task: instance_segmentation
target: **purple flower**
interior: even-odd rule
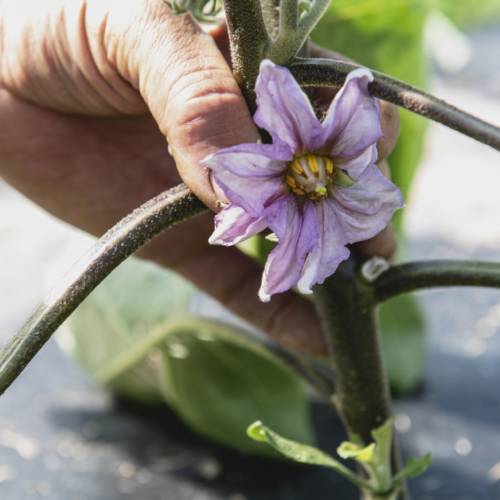
[[[215,216],[215,229],[210,239],[210,244],[234,245],[270,227],[279,241],[267,259],[259,295],[262,301],[269,301],[272,295],[297,286],[302,293],[311,293],[311,288],[335,272],[339,264],[350,256],[346,245],[373,237],[387,226],[395,210],[404,206],[400,190],[381,174],[375,163],[377,159],[376,141],[382,136],[379,103],[368,94],[368,85],[374,78],[366,68],[352,71],[333,101],[323,121],[318,119],[307,97],[288,70],[264,59],[256,85],[257,109],[254,118],[255,124],[271,133],[272,144],[244,144],[220,150],[203,161],[212,170],[214,178],[231,203]]]

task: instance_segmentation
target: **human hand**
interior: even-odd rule
[[[144,201],[183,180],[211,208],[216,210],[217,198],[207,172],[199,166],[200,159],[221,148],[258,139],[258,134],[224,56],[226,41],[224,29],[215,29],[211,36],[203,33],[188,15],[174,16],[162,0],[117,0],[3,0],[0,7],[0,174],[11,184],[54,215],[98,236]],[[310,302],[294,293],[278,295],[268,304],[259,303],[256,293],[261,273],[260,265],[233,248],[210,247],[207,242],[212,229],[212,217],[206,213],[174,228],[145,247],[140,255],[177,271],[282,344],[313,354],[321,354],[324,350],[317,317]],[[397,114],[391,106],[384,105],[382,114],[385,136],[379,147],[381,160],[389,153],[397,135]],[[360,246],[360,252],[388,256],[394,252],[394,241],[388,230]],[[172,156],[167,155],[166,137]]]

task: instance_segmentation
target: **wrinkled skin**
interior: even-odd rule
[[[199,167],[200,159],[220,148],[257,140],[257,132],[226,60],[227,40],[224,28],[217,28],[209,35],[202,32],[188,15],[174,16],[161,0],[56,0],[3,0],[0,4],[0,175],[9,183],[55,216],[95,235],[100,235],[127,213],[151,197],[183,180],[212,210],[217,208],[217,197],[207,171]],[[140,252],[140,256],[175,270],[282,344],[312,354],[323,354],[325,349],[319,330],[319,321],[310,302],[291,292],[276,297],[268,304],[261,304],[256,295],[262,271],[260,266],[234,248],[210,247],[207,242],[213,227],[212,216],[205,213],[157,238]],[[398,133],[397,113],[392,106],[382,105],[384,138],[378,143],[381,162],[392,149]],[[395,246],[392,232],[388,229],[357,249],[362,254],[392,256]],[[332,96],[324,93],[317,100],[327,103]],[[315,55],[326,55],[321,49],[314,49]],[[168,155],[166,139],[172,156]]]

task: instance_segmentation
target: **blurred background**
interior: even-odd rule
[[[181,280],[149,266],[135,268],[135,264],[87,302],[72,324],[46,347],[0,401],[0,498],[8,500],[46,498],[55,500],[184,499],[272,500],[355,498],[353,490],[340,479],[322,470],[301,468],[240,453],[247,446],[227,434],[231,421],[222,431],[207,423],[207,414],[230,418],[212,411],[220,400],[204,398],[202,410],[189,397],[200,397],[205,387],[194,380],[188,390],[174,361],[187,358],[186,342],[179,342],[179,331],[159,354],[152,348],[145,363],[129,355],[169,310],[181,307],[189,315],[215,318],[234,325],[234,318]],[[411,484],[417,500],[471,500],[500,498],[500,332],[500,296],[494,290],[437,290],[387,306],[382,313],[385,350],[396,400],[396,425],[405,453],[417,455],[432,451],[434,462],[431,470]],[[383,10],[376,0],[335,0],[313,39],[365,64],[429,90],[437,96],[500,126],[500,7],[497,0],[455,1],[385,0]],[[498,259],[500,255],[500,157],[497,152],[445,128],[403,112],[401,141],[390,160],[395,180],[406,191],[408,205],[403,218],[395,221],[402,240],[401,260],[444,258]],[[47,292],[93,242],[91,238],[47,215],[0,180],[0,346],[16,331]],[[340,425],[318,401],[311,402],[312,421],[307,414],[307,396],[290,381],[287,393],[295,411],[271,417],[301,435],[309,434],[311,421],[319,436],[319,444],[332,452],[342,438]],[[145,293],[143,286],[158,299],[154,312],[132,295],[114,302],[108,299],[118,291],[129,288],[137,294]],[[188,346],[197,356],[196,371],[209,364],[208,374],[219,372],[196,342]],[[224,338],[207,323],[188,327],[202,340]],[[135,330],[124,339],[111,331],[122,313]],[[137,319],[122,312],[132,300],[138,317],[146,307],[149,320],[137,329]],[[127,369],[108,370],[118,351]],[[248,413],[248,402],[230,405],[232,412]],[[165,294],[168,287],[183,291],[175,300]],[[111,385],[119,396],[115,397],[97,381]],[[258,373],[272,375],[272,369],[259,365]],[[70,351],[81,361],[77,365],[64,351]],[[169,374],[177,385],[164,384]],[[258,378],[240,383],[259,384]],[[158,401],[168,402],[173,412]],[[108,309],[115,308],[113,321]]]

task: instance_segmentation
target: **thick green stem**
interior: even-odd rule
[[[379,303],[401,294],[418,290],[442,287],[460,287],[464,286],[500,288],[500,263],[453,260],[439,260],[410,263],[394,266],[380,275],[372,284],[375,303]]]
[[[255,111],[255,84],[259,71],[259,67],[269,41],[269,37],[265,25],[259,0],[225,0],[224,4],[229,35],[233,73],[239,85],[251,111]]]
[[[388,384],[384,371],[370,288],[359,281],[354,272],[352,261],[348,262],[321,286],[316,287],[314,295],[316,305],[321,318],[325,336],[329,346],[336,389],[335,403],[350,435],[360,438],[366,445],[372,441],[371,432],[390,419],[389,394]]]
[[[453,106],[442,100],[382,73],[372,70],[374,80],[369,87],[370,93],[374,96],[397,105],[449,127],[494,148],[500,151],[500,128],[488,123]],[[344,83],[345,77],[351,71],[361,66],[347,61],[318,59],[301,59],[291,64],[290,69],[300,84],[306,87],[339,87]]]
[[[182,184],[165,192],[141,206],[117,224],[95,243],[86,257],[79,265],[39,308],[22,328],[0,352],[0,394],[2,394],[18,376],[55,331],[76,308],[116,267],[153,237],[169,227],[207,209],[190,191],[185,185]]]
[[[261,5],[262,13],[265,25],[270,38],[272,40],[276,39],[278,35],[279,27],[279,10],[280,0],[261,0]]]
[[[333,401],[339,414],[343,420],[351,440],[361,440],[366,444],[372,442],[371,432],[386,422],[391,417],[389,387],[381,352],[380,338],[377,325],[371,288],[360,280],[355,272],[353,261],[348,261],[331,277],[322,285],[315,288],[314,295],[315,303],[320,315],[325,336],[328,343],[335,380],[335,394]],[[398,455],[396,451],[394,464],[398,466]],[[405,490],[400,499],[408,498]]]

